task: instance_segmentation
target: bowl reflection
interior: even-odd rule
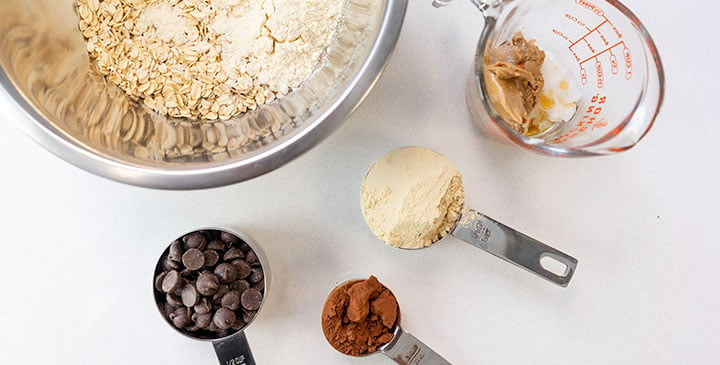
[[[128,184],[163,189],[193,189],[219,186],[243,181],[273,170],[303,153],[329,135],[353,112],[370,90],[382,71],[397,41],[408,0],[389,0],[369,2],[358,0],[347,0],[337,34],[324,55],[322,64],[303,85],[286,96],[229,120],[212,122],[162,116],[126,96],[119,88],[107,82],[93,67],[86,50],[86,43],[77,27],[74,0],[1,0],[0,5],[0,86],[0,97],[10,98],[23,114],[13,120],[21,129],[46,148],[66,160],[93,173]]]

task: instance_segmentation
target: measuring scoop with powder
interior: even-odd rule
[[[422,147],[405,147],[387,153],[375,162],[366,175],[361,192],[361,204],[364,217],[372,232],[389,245],[405,249],[417,249],[430,246],[450,234],[462,240],[563,287],[567,286],[578,264],[576,259],[465,206],[464,201],[464,191],[461,174],[448,159],[436,152]]]
[[[325,302],[322,314],[322,329],[326,339],[336,350],[346,355],[358,357],[381,353],[402,365],[447,365],[451,364],[411,334],[400,328],[400,312],[398,303],[393,293],[373,276],[365,280],[352,280],[344,282],[332,290]]]

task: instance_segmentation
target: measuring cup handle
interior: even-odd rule
[[[398,364],[405,365],[452,365],[450,363],[434,351],[411,334],[403,330],[399,326],[395,329],[393,338],[391,342],[381,348],[381,352],[386,356],[394,361]]]
[[[575,271],[578,260],[566,254],[492,219],[480,213],[470,209],[460,218],[452,234],[458,238],[509,262],[527,270],[545,279],[563,287],[567,286]],[[542,267],[541,260],[546,257],[550,258],[566,266],[562,275],[558,275]]]
[[[484,12],[489,9],[500,6],[505,0],[471,0],[474,6],[476,6],[480,11]],[[454,0],[433,0],[432,4],[435,8],[439,8],[444,7],[450,4]]]
[[[242,331],[223,339],[212,341],[215,352],[221,365],[254,365],[256,364],[246,337],[243,331]]]

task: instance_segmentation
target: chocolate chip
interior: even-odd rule
[[[156,274],[154,281],[156,299],[167,320],[185,333],[202,338],[217,339],[243,329],[254,317],[264,298],[264,274],[254,251],[244,242],[234,235],[217,230],[192,232],[171,243],[165,255],[161,259],[163,271]]]
[[[204,252],[205,262],[205,266],[208,267],[214,267],[219,261],[220,257],[217,251],[213,250],[207,250]]]
[[[159,291],[164,292],[164,290],[162,288],[162,283],[164,278],[167,274],[167,272],[161,272],[161,273],[157,275],[154,282],[154,286],[157,291]]]
[[[213,274],[209,272],[204,272],[199,275],[196,283],[196,287],[200,294],[207,296],[212,295],[216,293],[219,286],[219,279]]]
[[[221,300],[224,295],[230,291],[230,289],[228,285],[220,285],[220,286],[217,291],[213,296],[213,303],[218,304],[220,304]]]
[[[234,311],[240,308],[240,299],[241,295],[240,292],[232,290],[234,291],[230,291],[223,296],[221,300],[221,306],[225,307]]]
[[[175,327],[179,328],[183,328],[189,324],[191,320],[188,308],[184,307],[180,307],[171,313],[169,317]]]
[[[254,266],[259,265],[259,260],[255,252],[251,250],[247,252],[246,256],[246,260],[249,264]]]
[[[198,327],[191,319],[191,322],[186,326],[183,329],[187,331],[192,332],[200,330],[202,328]]]
[[[229,244],[235,244],[241,241],[240,240],[237,236],[236,236],[228,232],[221,232],[220,235],[220,239],[224,242],[228,243]]]
[[[177,294],[173,292],[169,293],[166,293],[166,302],[175,307],[183,306],[183,304],[181,298],[178,294]]]
[[[181,295],[182,303],[187,307],[193,307],[198,303],[200,296],[196,288],[191,284],[186,284],[182,290]]]
[[[203,253],[199,250],[195,248],[190,248],[182,255],[182,259],[183,265],[190,270],[198,270],[204,266],[205,262],[205,257]]]
[[[216,332],[216,333],[220,331],[220,329],[215,325],[214,321],[211,321],[209,325],[207,326],[207,330],[211,332]],[[214,314],[213,315],[214,317]],[[218,337],[219,339],[219,336]]]
[[[164,293],[172,292],[179,288],[182,283],[182,280],[179,273],[173,269],[167,273],[164,277],[161,284],[161,291],[166,292]]]
[[[208,327],[208,326],[211,322],[213,317],[213,313],[208,312],[206,313],[196,313],[192,315],[192,319],[196,325],[199,329],[204,329]]]
[[[244,258],[245,254],[244,253],[240,248],[236,247],[231,247],[224,253],[223,257],[223,261],[229,262],[230,261],[240,258],[240,259]]]
[[[236,314],[231,310],[225,307],[218,309],[213,317],[213,324],[221,329],[227,329],[232,327],[236,320]]]
[[[183,237],[183,241],[188,249],[193,248],[200,249],[200,250],[204,249],[207,242],[207,239],[205,235],[199,232],[193,232]]]
[[[264,276],[263,272],[261,268],[252,268],[249,280],[252,283],[257,283],[263,280]]]
[[[255,289],[251,288],[243,292],[241,296],[241,301],[243,308],[244,308],[250,311],[254,311],[258,309],[262,303],[263,297],[261,292]]]
[[[229,283],[234,281],[238,279],[238,269],[233,265],[229,263],[220,263],[214,270],[215,275],[219,278],[222,283]]]
[[[243,321],[247,322],[245,323],[250,323],[255,316],[257,312],[258,311],[243,311]]]
[[[163,305],[163,313],[167,316],[175,310],[178,307],[174,306],[166,301]]]
[[[235,323],[232,327],[232,329],[238,330],[242,330],[247,324],[245,321],[239,318],[237,318]]]
[[[163,262],[163,269],[166,271],[176,270],[180,270],[181,268],[181,264],[170,259],[171,258],[166,258]]]
[[[186,269],[184,269],[184,270],[180,272],[180,276],[187,281],[194,281],[197,279],[198,273],[197,271]]]
[[[259,291],[264,291],[265,285],[265,284],[264,280],[254,284],[252,287],[253,288]]]
[[[207,298],[201,298],[198,302],[193,308],[195,312],[199,314],[203,314],[211,312],[212,308],[212,306],[210,302]]]
[[[210,250],[221,251],[225,251],[226,247],[225,243],[221,241],[217,240],[213,240],[207,245],[207,249]]]
[[[171,244],[169,249],[168,258],[176,262],[180,262],[183,254],[182,245],[180,241],[176,240]]]
[[[238,280],[228,285],[232,288],[230,289],[237,291],[241,293],[250,288],[250,284],[248,281],[244,280]]]
[[[251,267],[247,261],[240,259],[236,259],[232,261],[232,265],[236,267],[238,271],[238,278],[243,279],[249,276],[251,272]]]

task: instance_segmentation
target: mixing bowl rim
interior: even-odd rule
[[[254,178],[269,172],[291,161],[318,144],[338,128],[360,104],[370,91],[386,66],[399,37],[407,6],[409,0],[386,0],[377,30],[365,56],[353,69],[339,90],[312,115],[288,138],[259,148],[248,158],[238,161],[228,160],[209,163],[203,166],[169,165],[165,168],[153,168],[115,159],[100,151],[72,140],[41,115],[21,94],[1,66],[0,71],[0,97],[10,100],[16,110],[9,110],[11,121],[40,145],[62,159],[82,169],[102,177],[128,184],[142,187],[167,190],[191,190],[225,186]]]

